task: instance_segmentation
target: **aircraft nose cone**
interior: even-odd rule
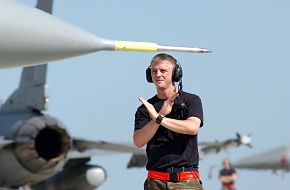
[[[0,7],[1,16],[0,19],[0,63],[2,68],[23,65],[31,65],[37,63],[42,63],[85,54],[96,51],[100,49],[106,49],[106,46],[113,46],[113,42],[106,41],[68,23],[54,17],[42,11],[14,1],[6,0],[1,0]]]

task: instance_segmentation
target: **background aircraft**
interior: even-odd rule
[[[270,150],[254,155],[243,158],[233,164],[235,168],[245,169],[262,170],[270,170],[275,171],[280,170],[284,171],[289,172],[290,168],[290,146],[288,145],[289,146],[284,146],[280,147]]]
[[[212,181],[207,179],[208,167],[214,164],[220,165],[225,156],[235,161],[250,154],[254,154],[289,143],[290,121],[288,116],[290,112],[289,65],[290,56],[289,51],[289,38],[290,28],[287,24],[290,16],[289,10],[290,2],[282,0],[278,2],[274,0],[240,1],[223,0],[219,1],[180,1],[152,0],[131,2],[127,0],[121,1],[110,0],[102,1],[88,0],[84,1],[80,0],[56,0],[53,15],[66,21],[91,33],[110,39],[117,39],[155,41],[161,44],[181,44],[187,46],[194,44],[214,50],[211,54],[196,54],[172,53],[181,64],[184,72],[183,83],[183,90],[199,94],[202,99],[205,115],[205,126],[200,130],[199,141],[214,139],[222,140],[237,132],[244,134],[251,132],[253,148],[241,147],[229,153],[223,153],[203,159],[200,164],[200,168],[205,189],[219,189],[218,172],[214,170]],[[136,109],[140,104],[138,100],[138,96],[151,97],[155,92],[154,86],[146,82],[145,72],[151,58],[156,53],[132,53],[100,52],[68,60],[61,61],[50,64],[48,71],[48,82],[50,91],[49,114],[61,117],[62,121],[69,127],[71,133],[90,139],[101,139],[111,142],[128,142],[132,140],[134,116]],[[121,188],[134,190],[142,188],[146,173],[144,168],[127,170],[126,166],[119,163],[127,163],[130,158],[129,154],[119,154],[115,156],[101,156],[93,157],[90,163],[99,163],[106,169],[108,174],[107,181],[99,189],[104,190]],[[278,189],[287,189],[289,185],[290,175],[286,174],[284,178],[273,176],[271,172],[263,172],[243,170],[238,170],[239,178],[237,182],[237,188],[242,189]],[[10,69],[0,70],[0,97],[4,102],[17,85],[21,69]],[[22,0],[33,7],[36,0]],[[265,184],[265,178],[269,183]]]
[[[251,149],[252,145],[251,144],[251,140],[249,136],[242,136],[238,133],[235,135],[238,136],[234,139],[229,139],[221,142],[219,141],[208,142],[204,141],[205,142],[199,142],[199,154],[201,159],[206,156],[207,156],[211,154],[216,154],[222,151],[229,152],[229,150],[240,146],[240,145],[244,145],[250,147]]]

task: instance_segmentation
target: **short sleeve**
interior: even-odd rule
[[[196,117],[200,119],[201,120],[201,124],[200,127],[204,126],[203,125],[203,112],[202,103],[200,97],[196,95],[191,94],[187,94],[189,95],[186,98],[186,104],[188,108],[188,117]]]
[[[148,112],[147,111],[147,110],[144,105],[141,105],[137,110],[135,114],[135,120],[134,131],[135,131],[144,127],[151,119]]]

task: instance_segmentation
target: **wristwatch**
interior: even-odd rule
[[[157,124],[161,124],[162,121],[164,117],[163,115],[158,115],[157,119],[156,117],[156,122]]]

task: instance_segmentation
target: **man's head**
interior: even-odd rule
[[[223,167],[228,169],[232,167],[232,165],[229,158],[225,158],[223,161]]]
[[[146,78],[148,82],[152,83],[152,82],[158,87],[161,82],[165,80],[169,83],[175,85],[172,83],[177,82],[181,81],[182,75],[182,70],[176,59],[172,56],[164,53],[161,53],[156,55],[152,58],[150,66],[147,68],[146,73]]]

